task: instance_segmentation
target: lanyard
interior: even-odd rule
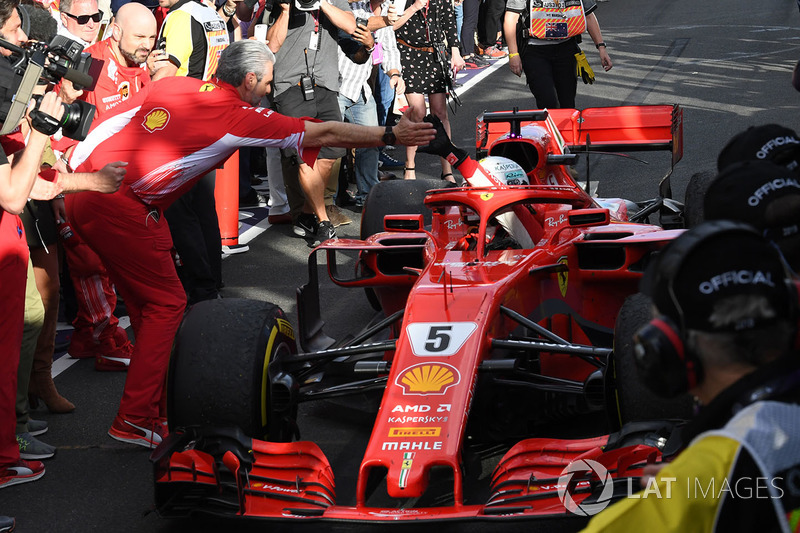
[[[314,10],[311,14],[314,20],[314,32],[315,34],[319,33],[319,10]]]

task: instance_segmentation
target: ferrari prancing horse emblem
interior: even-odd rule
[[[568,271],[565,271],[557,273],[560,291],[563,297],[567,296],[566,295],[568,284]],[[558,261],[558,263],[568,266],[568,261],[567,256],[562,256]]]

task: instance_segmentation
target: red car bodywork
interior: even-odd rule
[[[359,468],[355,505],[337,505],[333,468],[319,446],[309,442],[274,443],[252,439],[247,460],[231,452],[215,453],[196,449],[188,439],[163,444],[155,456],[158,511],[167,517],[205,510],[203,505],[232,491],[237,495],[227,507],[229,515],[266,518],[389,521],[483,519],[494,520],[568,514],[559,495],[559,477],[566,466],[576,459],[591,459],[606,467],[614,479],[638,478],[644,465],[660,460],[659,448],[638,445],[606,449],[608,436],[572,441],[524,437],[506,452],[491,477],[488,500],[474,503],[465,498],[463,473],[465,440],[476,431],[468,425],[484,376],[500,376],[498,388],[519,386],[514,376],[522,372],[533,389],[583,395],[587,405],[602,403],[602,371],[612,346],[615,317],[625,297],[635,292],[647,259],[679,233],[656,225],[629,222],[625,202],[599,203],[579,187],[564,164],[572,161],[570,154],[587,149],[623,150],[671,149],[675,163],[682,152],[680,109],[672,106],[636,106],[583,110],[554,110],[546,119],[499,122],[497,114],[479,118],[477,148],[515,159],[526,170],[532,185],[519,187],[485,187],[478,181],[470,187],[429,191],[425,203],[433,212],[431,230],[423,229],[422,214],[386,216],[386,231],[362,240],[341,239],[324,243],[310,256],[310,282],[299,293],[301,357],[326,351],[344,356],[360,347],[351,345],[337,349],[322,332],[316,283],[317,255],[326,253],[329,276],[340,286],[370,288],[387,317],[403,316],[388,323],[390,338],[371,348],[381,354],[372,364],[385,387],[369,441]],[[534,248],[492,249],[492,239],[508,225],[504,213],[521,219]],[[419,507],[406,503],[427,493],[432,472],[444,470],[452,479],[448,505]],[[385,476],[386,496],[398,506],[368,506],[369,479]],[[590,474],[574,479],[570,491],[576,504],[592,495],[600,480]],[[355,271],[346,270],[339,260],[346,255],[357,258]],[[520,368],[521,363],[532,361],[536,368]]]

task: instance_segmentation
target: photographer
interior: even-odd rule
[[[221,55],[216,79],[211,82],[177,76],[150,83],[140,94],[121,105],[118,113],[100,123],[76,149],[70,161],[80,169],[89,168],[119,157],[131,160],[128,175],[119,192],[105,197],[90,192],[67,196],[67,213],[80,234],[102,259],[115,285],[124,298],[132,320],[136,341],[119,410],[108,434],[114,439],[147,447],[157,446],[167,431],[160,406],[171,348],[186,305],[186,297],[175,271],[169,230],[161,214],[202,176],[243,145],[295,149],[303,160],[299,167],[302,181],[319,183],[316,158],[319,146],[378,146],[394,140],[406,144],[422,144],[433,138],[433,127],[403,119],[387,134],[383,128],[291,118],[257,106],[270,90],[274,57],[264,44],[250,39],[232,43]]]
[[[302,1],[298,3],[288,0],[268,2],[268,7],[256,17],[255,23],[269,24],[267,39],[269,48],[276,55],[275,74],[274,109],[283,115],[338,121],[342,120],[338,101],[339,81],[337,30],[353,35],[357,28],[355,18],[346,0]],[[292,150],[282,150],[282,169],[296,235],[313,239],[316,235],[322,241],[336,236],[334,227],[352,222],[335,204],[333,196],[338,187],[338,177],[332,170],[335,161],[346,154],[343,148],[322,147],[317,165],[323,183],[305,183],[299,173],[300,160]]]
[[[40,158],[48,138],[46,134],[33,130],[30,136],[28,145],[17,157],[13,169],[4,151],[0,148],[0,232],[0,327],[0,406],[0,488],[38,479],[44,474],[44,465],[38,461],[25,461],[20,459],[19,448],[16,438],[16,417],[17,369],[19,364],[22,337],[28,257],[28,250],[21,221],[17,215],[21,213],[32,189],[38,173]],[[0,36],[15,46],[27,39],[21,29],[21,21],[15,0],[0,0]],[[59,120],[63,113],[60,100],[55,94],[50,93],[43,98],[40,109]],[[5,49],[0,49],[0,54],[7,57],[12,53]]]
[[[0,387],[0,488],[38,479],[45,473],[42,462],[21,460],[16,435],[16,423],[15,402],[17,394],[17,369],[19,365],[28,261],[28,251],[22,224],[17,214],[21,212],[28,198],[49,199],[62,192],[90,187],[100,190],[115,190],[125,170],[118,165],[110,165],[100,173],[67,177],[54,171],[47,173],[47,180],[39,176],[41,158],[53,124],[60,124],[65,110],[60,99],[52,92],[44,95],[38,104],[26,145],[15,153],[11,164],[4,150],[0,149],[0,281]],[[0,0],[0,35],[8,45],[16,48],[27,40],[17,6],[17,0]],[[8,107],[15,95],[13,86],[16,78],[8,58],[13,54],[9,48],[1,47],[0,69],[4,91],[2,100],[3,120],[7,120]]]

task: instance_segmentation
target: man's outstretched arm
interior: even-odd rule
[[[383,146],[382,138],[385,132],[385,128],[380,126],[372,127],[334,121],[318,122],[306,121],[303,142],[303,146],[308,147],[325,146],[350,148]],[[397,144],[409,146],[425,145],[434,139],[436,133],[433,125],[427,122],[413,122],[404,114],[400,121],[392,128],[392,132],[395,136]]]

